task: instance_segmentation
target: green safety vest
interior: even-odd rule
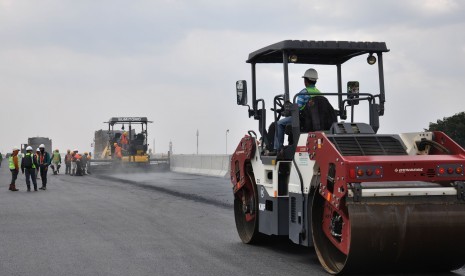
[[[61,157],[59,152],[53,152],[53,155],[52,160],[56,163],[60,161],[60,157]]]
[[[33,161],[35,161],[33,159],[34,155],[30,153],[26,153],[25,158],[26,158],[30,157],[32,162],[32,168],[35,169],[36,167],[36,166]]]
[[[310,87],[306,87],[307,92],[310,93],[320,93],[320,91],[314,86],[308,86]]]
[[[14,160],[13,162],[13,157],[11,154],[9,157],[9,167],[12,171],[13,170],[15,169]],[[18,156],[18,168],[22,167],[21,166],[21,157],[18,153],[17,158]]]
[[[320,92],[314,85],[310,85],[302,90],[298,93],[297,102],[298,105],[300,110],[302,111],[305,107],[307,103],[314,95],[309,95],[305,93],[305,91],[308,93],[320,93]]]

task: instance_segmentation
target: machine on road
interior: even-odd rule
[[[148,123],[152,123],[152,121],[148,121],[147,117],[113,117],[108,120],[108,130],[105,134],[104,131],[96,131],[94,142],[95,154],[94,152],[95,159],[91,159],[91,166],[93,171],[101,171],[111,169],[120,169],[124,168],[133,169],[148,169],[152,159],[148,153],[147,127]],[[167,163],[167,160],[159,160],[156,162],[162,162]],[[120,126],[120,128],[115,129],[116,126]]]
[[[465,231],[465,150],[442,132],[428,132],[397,134],[377,134],[380,116],[384,115],[385,94],[383,64],[383,54],[389,51],[384,42],[288,41],[276,43],[251,53],[247,61],[251,64],[252,102],[248,109],[248,115],[258,121],[259,136],[252,130],[242,138],[231,159],[231,179],[234,195],[234,209],[237,231],[243,243],[253,243],[272,235],[287,236],[292,242],[305,246],[313,246],[323,268],[330,273],[397,270],[455,270],[465,265],[465,240],[460,238]],[[289,92],[289,68],[290,64],[306,64],[335,67],[337,92],[310,93],[312,97],[301,111],[298,107],[295,96],[291,98]],[[271,109],[274,115],[271,126],[267,125],[265,100],[257,97],[257,83],[256,64],[278,63],[283,65],[284,93],[274,96]],[[342,70],[347,61],[361,56],[366,57],[369,65],[377,64],[377,80],[379,91],[372,93],[360,93],[358,81],[348,81],[347,92],[343,92]],[[289,143],[275,155],[268,153],[273,152],[274,130],[276,124],[283,116],[291,117],[291,123],[286,129]],[[238,105],[247,106],[247,82],[243,80],[236,83]],[[367,123],[354,121],[354,112],[362,106],[366,106]],[[335,108],[328,102],[329,97],[338,100]]]

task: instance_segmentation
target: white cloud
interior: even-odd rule
[[[462,111],[465,63],[465,38],[460,35],[465,25],[463,15],[465,4],[459,1],[310,1],[306,0],[278,1],[192,1],[170,0],[148,1],[4,1],[0,2],[0,35],[3,39],[0,46],[1,120],[6,129],[16,129],[1,138],[0,150],[6,150],[36,135],[51,137],[58,148],[78,147],[88,151],[95,130],[105,128],[104,121],[113,116],[147,116],[155,122],[149,129],[149,140],[155,137],[158,151],[166,151],[171,139],[176,153],[195,153],[195,131],[200,130],[200,151],[206,153],[223,153],[225,144],[225,130],[229,128],[228,141],[230,153],[248,129],[257,129],[257,122],[247,118],[246,108],[235,106],[234,82],[239,79],[250,80],[250,65],[245,63],[249,53],[260,48],[285,39],[373,41],[385,41],[392,52],[385,54],[386,89],[387,93],[386,116],[381,119],[383,132],[417,131],[427,127],[429,122]],[[272,96],[283,92],[281,65],[260,65],[257,69],[259,76],[258,88],[270,108]],[[376,83],[367,72],[366,63],[359,66],[355,63],[344,74],[344,80],[360,80],[362,89],[373,89]],[[320,75],[319,88],[326,90],[335,90],[335,69],[319,67]],[[291,94],[300,90],[302,85],[300,76],[307,66],[291,66]],[[17,116],[14,123],[6,119],[11,114],[28,107],[34,108],[34,116]],[[35,111],[37,107],[41,110],[39,117]]]
[[[457,1],[453,0],[424,0],[420,1],[414,1],[415,8],[420,10],[429,14],[441,14],[453,12],[455,10],[460,7],[460,5]]]

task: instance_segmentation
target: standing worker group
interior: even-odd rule
[[[49,167],[51,161],[49,153],[45,151],[45,147],[42,143],[39,147],[40,152],[39,153],[38,161],[40,170],[40,174],[42,182],[42,186],[40,189],[42,190],[46,190],[47,181],[47,177],[48,165]]]
[[[36,174],[36,168],[39,167],[39,166],[36,155],[33,154],[33,148],[29,145],[26,149],[26,153],[24,157],[21,162],[21,170],[23,174],[25,173],[27,189],[28,192],[32,191],[31,190],[30,184],[30,180],[32,180],[34,191],[38,191],[37,187]]]
[[[48,167],[51,166],[55,175],[59,174],[59,170],[61,165],[61,156],[58,149],[54,150],[50,155],[45,149],[44,144],[41,144],[34,154],[33,148],[27,145],[25,154],[20,154],[20,149],[16,147],[13,148],[12,153],[8,155],[9,168],[11,173],[11,181],[9,187],[9,191],[17,191],[16,182],[20,169],[23,175],[24,173],[26,179],[27,191],[31,192],[31,180],[35,192],[38,191],[37,181],[38,179],[42,181],[42,186],[38,189],[43,190],[47,190],[47,179]],[[91,158],[91,154],[85,153],[82,157],[76,148],[72,153],[69,149],[64,159],[66,166],[66,174],[75,175],[82,175],[90,173],[89,170],[89,163]]]

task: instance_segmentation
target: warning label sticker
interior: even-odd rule
[[[308,152],[299,152],[298,155],[297,160],[296,160],[298,165],[301,166],[307,166],[309,163],[309,156]]]

